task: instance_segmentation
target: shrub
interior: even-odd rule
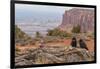
[[[55,29],[51,30],[48,30],[47,36],[48,34],[48,36],[52,36],[63,37],[69,37],[70,35],[65,31],[63,31],[59,29]]]
[[[80,33],[80,25],[76,25],[78,26],[74,26],[72,29],[72,33]]]
[[[35,35],[36,38],[42,38],[42,35],[37,31]]]
[[[16,25],[15,28],[15,38],[19,40],[23,39],[23,40],[27,39],[31,39],[31,37],[30,37],[24,32]]]
[[[15,50],[16,52],[20,52],[20,49],[16,47]]]

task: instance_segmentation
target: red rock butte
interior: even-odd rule
[[[68,11],[67,9],[63,15],[62,22],[60,26],[59,27],[61,30],[68,31],[70,32],[73,27],[73,26],[80,25],[81,29],[81,32],[94,32],[94,9],[82,9],[78,8],[74,8],[69,10]]]

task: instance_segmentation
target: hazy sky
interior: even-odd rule
[[[72,8],[73,7],[67,7],[53,6],[49,6],[45,5],[47,6],[43,5],[36,5],[22,4],[15,4],[15,13],[16,21],[20,21],[18,20],[22,21],[21,20],[23,21],[28,19],[30,22],[33,17],[33,21],[34,19],[43,20],[43,18],[46,19],[50,19],[50,20],[54,19],[55,20],[59,20],[60,19],[61,21],[62,17],[62,16],[66,9],[67,10],[68,10]]]
[[[71,7],[66,7],[54,6],[41,5],[35,5],[23,4],[15,4],[16,9],[15,7],[15,9],[18,11],[19,10],[26,10],[27,8],[27,11],[34,11],[32,12],[36,11],[40,11],[41,13],[41,11],[50,12],[65,12],[63,11],[73,8]]]

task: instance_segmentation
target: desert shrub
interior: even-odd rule
[[[41,36],[39,32],[37,31],[35,35],[37,36],[35,37],[40,37]]]
[[[48,36],[43,39],[45,42],[45,43],[52,42],[58,42],[59,38],[59,37],[52,36]]]
[[[95,32],[90,32],[86,34],[87,37],[91,39],[94,39],[95,34],[93,33]]]
[[[36,41],[33,41],[28,44],[32,45],[35,45],[36,43]]]
[[[57,29],[49,30],[48,31],[47,35],[50,36],[63,37],[69,37],[70,36],[66,31],[62,31],[62,30],[55,28]]]
[[[24,32],[16,25],[15,28],[15,36],[16,40],[28,40],[32,38],[30,37]]]
[[[15,50],[16,52],[20,52],[20,49],[16,47]]]
[[[78,26],[74,26],[72,29],[72,33],[80,33],[80,25],[76,25]]]
[[[16,26],[15,27],[15,35],[16,39],[19,39],[24,38],[25,34],[22,30],[21,32],[21,29]]]
[[[36,41],[40,41],[42,39],[40,38],[35,37],[34,39],[35,43]]]

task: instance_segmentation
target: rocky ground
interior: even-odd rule
[[[93,61],[94,59],[94,55],[92,51],[92,53],[84,49],[79,48],[65,47],[61,47],[63,46],[59,47],[48,47],[33,49],[33,48],[25,50],[26,51],[20,52],[20,50],[16,52],[15,63],[16,66],[27,65],[42,64],[48,64],[61,63],[65,63],[76,62],[89,61]]]

